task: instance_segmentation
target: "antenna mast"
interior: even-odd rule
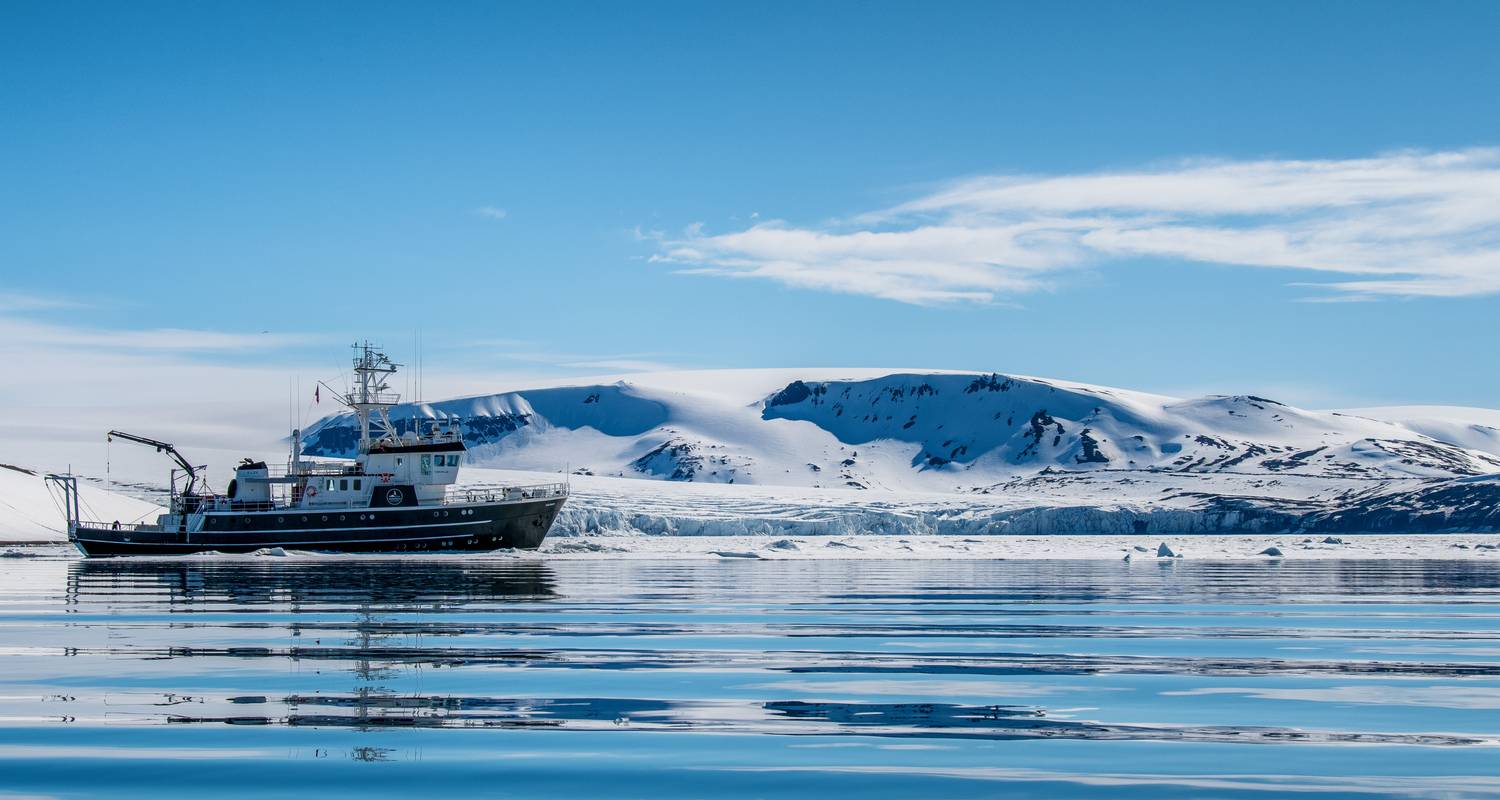
[[[360,435],[359,452],[367,452],[372,441],[372,422],[375,427],[373,439],[394,437],[394,430],[388,415],[388,410],[399,402],[400,395],[389,391],[388,378],[395,373],[400,365],[393,362],[382,352],[380,347],[367,341],[353,345],[354,352],[353,369],[355,374],[354,385],[351,391],[344,396],[345,404],[355,411],[359,422]]]

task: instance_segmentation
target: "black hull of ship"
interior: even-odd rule
[[[434,553],[460,551],[485,551],[506,548],[534,550],[541,545],[564,501],[556,498],[488,505],[351,509],[284,509],[257,513],[211,512],[204,530],[190,532],[131,529],[81,523],[76,528],[75,545],[87,556],[168,556],[210,552],[245,553],[272,547],[307,551],[349,553]]]

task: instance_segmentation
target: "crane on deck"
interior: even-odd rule
[[[116,430],[112,430],[107,433],[107,440],[112,441],[117,438],[155,448],[159,452],[165,452],[180,466],[187,476],[187,481],[182,493],[186,497],[194,494],[194,485],[197,479],[197,469],[173,445],[169,443]]]

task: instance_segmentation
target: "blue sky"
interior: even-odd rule
[[[75,351],[264,365],[342,365],[342,342],[364,334],[403,345],[421,328],[429,370],[485,375],[612,372],[649,367],[884,366],[998,370],[1176,393],[1253,391],[1312,406],[1405,403],[1500,405],[1500,373],[1489,365],[1500,283],[1499,141],[1500,5],[1492,3],[545,3],[79,3],[7,3],[0,42],[0,321],[18,354],[63,370]]]

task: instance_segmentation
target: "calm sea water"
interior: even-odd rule
[[[538,561],[495,558],[80,560],[55,556],[0,560],[0,794],[67,796],[428,796],[440,792],[482,796],[909,797],[1500,796],[1500,565],[1455,561],[1161,563],[1041,562]]]

